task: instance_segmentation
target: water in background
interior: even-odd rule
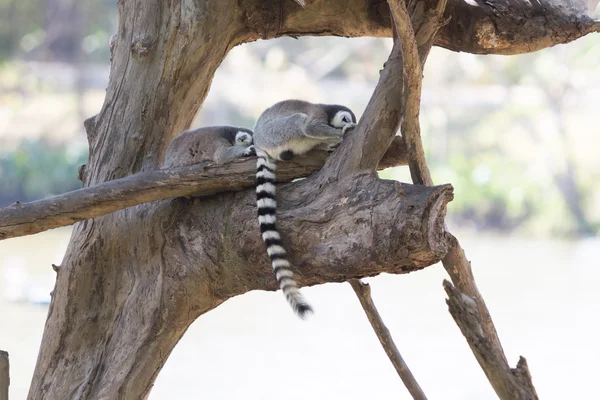
[[[149,399],[280,399],[284,393],[287,399],[410,399],[372,331],[349,284],[329,284],[306,289],[306,295],[315,306],[316,313],[310,321],[303,322],[296,319],[279,293],[254,292],[232,299],[196,321],[173,352],[157,380]],[[542,399],[587,399],[600,397],[597,381],[600,344],[597,339],[600,326],[600,270],[598,266],[600,239],[560,241],[484,236],[463,237],[462,242],[472,263],[480,289],[492,314],[510,363],[515,366],[520,354],[527,358],[538,393]],[[446,273],[440,265],[408,275],[398,276],[385,275],[371,279],[374,299],[402,354],[430,399],[463,400],[497,399],[447,310],[442,283]],[[54,276],[50,263],[60,263],[70,233],[70,229],[59,229],[37,235],[0,242],[0,312],[3,322],[0,331],[0,348],[9,351],[11,364],[11,399],[25,399],[34,368],[48,307],[30,302],[44,303],[52,289]]]

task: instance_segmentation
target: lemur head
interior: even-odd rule
[[[357,120],[353,112],[348,108],[344,106],[338,105],[326,105],[325,109],[327,113],[329,124],[335,128],[342,128],[349,124],[355,124]]]
[[[253,141],[252,131],[244,131],[240,130],[236,133],[235,138],[235,145],[238,146],[248,146],[252,145]]]

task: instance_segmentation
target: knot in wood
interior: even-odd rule
[[[142,57],[148,55],[153,46],[153,40],[147,37],[142,38],[138,38],[133,41],[130,48],[132,54],[138,57]]]

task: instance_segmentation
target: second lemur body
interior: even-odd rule
[[[253,134],[251,130],[244,128],[229,126],[211,126],[196,129],[184,132],[179,135],[172,141],[167,149],[164,163],[164,167],[178,167],[191,165],[206,161],[212,161],[218,164],[223,164],[238,158],[254,155]]]
[[[297,100],[288,100],[276,104],[263,112],[255,125],[253,138],[258,158],[257,162],[256,189],[258,216],[261,233],[267,249],[277,281],[290,306],[302,318],[312,311],[311,307],[301,295],[279,233],[276,227],[276,160],[290,160],[295,155],[301,155],[313,149],[329,150],[340,142],[347,130],[355,126],[356,118],[353,112],[345,106],[337,105],[315,104]]]

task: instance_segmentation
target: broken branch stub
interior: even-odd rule
[[[525,358],[521,357],[515,369],[509,367],[503,352],[498,351],[497,345],[486,337],[486,333],[481,324],[482,318],[479,314],[478,301],[458,290],[449,281],[444,280],[443,284],[448,297],[447,302],[449,311],[472,350],[474,355],[500,399],[521,400],[537,400],[538,398]]]
[[[315,177],[281,187],[278,191],[278,226],[292,263],[298,272],[297,281],[302,286],[345,281],[349,279],[376,275],[383,272],[399,274],[421,269],[435,263],[446,254],[448,244],[443,227],[447,204],[453,197],[451,185],[431,187],[417,186],[391,181],[380,180],[372,176],[364,175],[351,179],[320,187],[315,184]],[[215,297],[224,299],[255,289],[278,290],[277,285],[259,232],[253,191],[236,194],[242,197],[234,202],[242,207],[229,207],[226,201],[234,198],[219,196],[202,201],[202,208],[195,204],[185,205],[178,217],[173,222],[174,226],[182,225],[184,231],[197,227],[206,227],[209,231],[197,230],[182,247],[192,249],[187,262],[205,258],[203,250],[193,243],[203,237],[228,237],[230,241],[216,245],[214,260],[224,256],[228,261],[227,268],[220,271]],[[218,208],[228,210],[230,220],[238,222],[216,227],[204,218],[216,213]]]

